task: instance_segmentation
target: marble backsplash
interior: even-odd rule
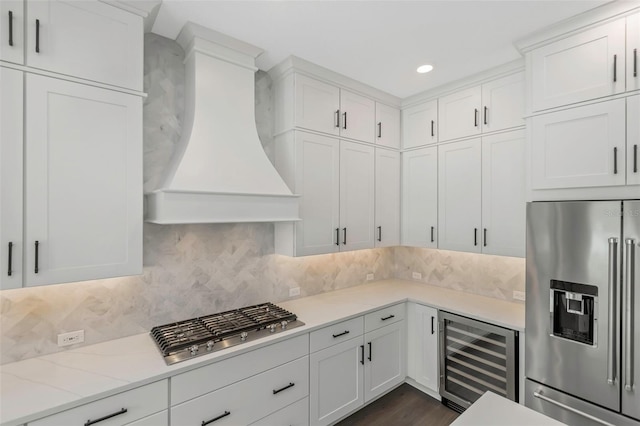
[[[302,297],[338,289],[363,284],[368,273],[374,273],[375,279],[400,278],[411,279],[412,272],[421,272],[423,282],[511,301],[512,290],[524,291],[524,259],[401,247],[365,250],[328,255],[291,258],[274,254],[274,224],[161,225],[144,224],[144,275],[22,289],[0,291],[0,365],[62,350],[57,345],[57,334],[80,329],[85,329],[85,345],[149,331],[152,326],[265,301],[278,302],[288,298],[289,288],[300,287]],[[180,136],[184,103],[184,54],[176,42],[148,33],[145,38],[145,91],[149,94],[144,103],[144,190],[155,188]],[[270,83],[267,73],[258,72],[256,78],[256,119],[259,135],[268,155],[272,153]]]

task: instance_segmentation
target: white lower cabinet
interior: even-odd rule
[[[398,322],[381,328],[366,334],[365,338],[367,354],[367,362],[365,362],[364,383],[364,395],[365,401],[369,401],[385,393],[396,385],[402,383],[405,379],[406,375],[405,362],[405,355],[404,322]]]
[[[309,399],[306,397],[278,411],[251,424],[251,426],[278,426],[282,425],[297,426],[304,426],[309,425]]]
[[[407,341],[408,363],[407,375],[416,382],[432,392],[432,396],[436,396],[439,390],[438,331],[438,311],[434,308],[414,303],[408,303],[407,308]]]
[[[169,426],[169,410],[165,410],[158,413],[148,416],[136,421],[127,424],[126,426]]]

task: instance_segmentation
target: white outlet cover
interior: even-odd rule
[[[412,278],[414,279],[418,279],[418,280],[422,279],[422,274],[419,272],[413,272],[412,274]]]
[[[289,293],[289,297],[293,297],[301,295],[300,294],[300,287],[296,287],[294,288],[290,288]]]
[[[515,291],[514,289],[513,294],[513,299],[523,301],[527,300],[526,299],[526,293],[521,291]]]
[[[366,280],[369,281],[375,280],[374,279],[374,274],[372,273],[368,273],[366,276]]]
[[[84,329],[75,331],[64,333],[58,335],[58,346],[61,347],[68,346],[76,344],[83,343],[85,339],[84,334]]]

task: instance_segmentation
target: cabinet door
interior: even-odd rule
[[[627,167],[627,185],[640,185],[640,120],[637,118],[640,117],[640,96],[635,96],[627,98]]]
[[[138,274],[142,273],[142,103],[140,97],[30,74],[26,78],[26,153],[26,230],[25,234],[26,256],[25,261],[26,285],[39,285]]]
[[[524,153],[525,135],[523,130],[482,137],[482,252],[490,254],[524,257],[525,253],[525,218],[526,214],[525,191],[525,157]]]
[[[386,247],[399,245],[400,239],[400,153],[383,149],[376,148],[375,173],[375,247]]]
[[[303,220],[296,223],[296,255],[308,255],[330,253],[339,251],[337,231],[339,227],[340,175],[340,141],[332,138],[301,132],[296,132],[296,192],[302,194],[300,198],[300,214]]]
[[[627,91],[637,90],[640,89],[640,36],[640,13],[635,14],[627,17],[627,40],[626,44],[627,48],[627,58],[626,87]]]
[[[396,385],[403,382],[406,377],[404,333],[405,323],[401,321],[381,328],[365,335],[365,352],[367,357],[365,361],[364,386],[365,403],[385,393]]]
[[[310,425],[327,425],[332,423],[349,413],[364,405],[363,384],[364,347],[362,337],[346,341],[317,352],[311,354],[309,358],[310,378],[309,396],[310,400]]]
[[[340,141],[340,225],[341,231],[340,250],[344,251],[370,248],[374,248],[374,231],[375,225],[374,218],[375,176],[374,172],[375,156],[373,147],[351,142]]]
[[[296,73],[295,80],[295,125],[298,127],[335,135],[339,135],[340,90],[336,87]]]
[[[26,64],[33,67],[141,91],[143,74],[143,25],[141,17],[98,1],[77,1],[49,0],[49,1],[27,1],[28,22],[27,26],[27,45]]]
[[[405,149],[436,143],[438,140],[438,104],[437,99],[429,102],[411,107],[402,111],[403,147]]]
[[[519,73],[508,76],[486,83],[482,85],[482,129],[483,133],[497,131],[525,125],[523,117],[524,113],[524,72]]]
[[[0,289],[18,288],[22,286],[22,268],[23,192],[23,73],[16,70],[0,67],[0,123],[0,203],[1,207],[0,214]]]
[[[438,220],[438,168],[437,147],[429,147],[402,153],[402,194],[402,244],[408,246],[437,248],[438,244],[437,238]]]
[[[21,64],[24,64],[24,4],[22,0],[4,0],[0,2],[0,60]]]
[[[481,139],[476,139],[439,146],[438,177],[439,244],[439,248],[444,249],[475,252],[480,252],[481,198]]]
[[[476,135],[481,132],[481,119],[480,115],[481,101],[481,87],[477,86],[469,89],[454,93],[450,95],[438,99],[439,119],[440,130],[439,137],[440,142],[458,138]]]
[[[375,105],[376,111],[375,128],[376,144],[393,148],[400,148],[400,110],[390,106],[376,102]]]
[[[408,327],[407,345],[408,349],[408,376],[412,378],[418,383],[437,393],[439,385],[439,376],[438,371],[439,367],[438,356],[438,322],[437,309],[417,304],[409,304]]]
[[[279,425],[300,426],[305,426],[309,425],[309,400],[307,396],[297,402],[286,407],[260,420],[251,424],[250,426],[275,426]]]
[[[613,186],[625,184],[625,99],[620,99],[533,117],[531,128],[532,139],[531,146],[532,156],[531,160],[532,184],[533,189]]]
[[[340,122],[340,135],[343,137],[354,139],[366,142],[374,143],[375,117],[375,102],[368,98],[342,89],[340,92],[340,109],[341,113]]]
[[[625,88],[625,19],[620,19],[577,34],[534,50],[531,54],[532,111],[537,111],[623,92]]]

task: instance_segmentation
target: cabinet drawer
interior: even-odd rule
[[[143,418],[127,424],[126,426],[169,426],[169,410],[164,410],[160,412]]]
[[[108,426],[125,425],[160,411],[168,409],[168,380],[164,380],[121,393],[90,403],[29,423],[30,426],[58,426],[83,425],[88,421],[95,421],[123,410],[127,411],[100,422],[98,426]]]
[[[404,320],[405,316],[405,304],[402,303],[370,313],[365,316],[365,332],[369,332],[398,321]]]
[[[271,426],[280,425],[305,426],[309,424],[309,401],[307,397],[278,411],[256,422],[251,424],[251,426]]]
[[[231,425],[246,425],[289,405],[308,395],[309,385],[309,360],[306,356],[299,359],[272,369],[265,372],[171,408],[171,424],[182,426],[199,425],[217,418],[214,422],[208,423],[216,426]]]
[[[364,330],[364,324],[363,317],[358,317],[335,324],[310,333],[310,352],[312,353],[363,334]]]
[[[278,343],[249,352],[178,375],[171,379],[171,403],[175,405],[204,394],[221,388],[230,384],[283,364],[308,354],[308,333]]]

